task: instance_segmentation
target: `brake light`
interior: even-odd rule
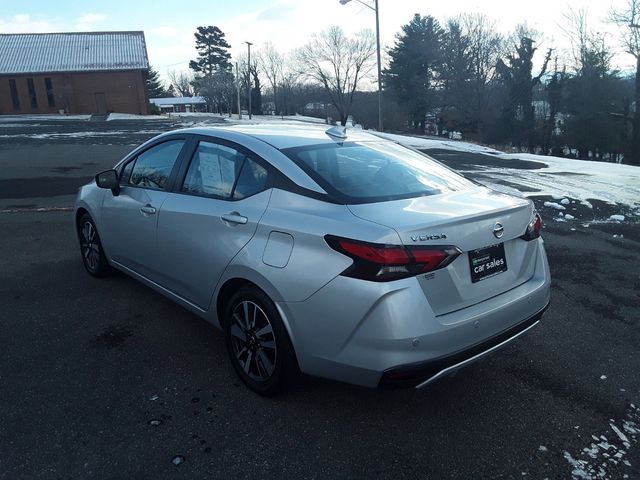
[[[341,274],[345,276],[373,281],[389,281],[409,277],[443,268],[449,264],[462,253],[456,246],[410,246],[377,244],[348,239],[327,235],[325,239],[328,245],[335,250],[353,259],[353,264]]]
[[[527,227],[526,233],[520,237],[526,241],[530,241],[540,237],[543,223],[540,215],[535,211],[534,217]]]

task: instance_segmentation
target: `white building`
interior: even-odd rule
[[[187,112],[201,112],[206,111],[206,102],[204,97],[195,96],[197,97],[175,97],[151,98],[149,101],[157,106],[164,113]]]

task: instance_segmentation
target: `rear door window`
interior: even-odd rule
[[[233,199],[240,199],[248,197],[263,190],[266,186],[267,182],[267,170],[262,166],[250,158],[247,158],[242,168],[233,193]]]
[[[198,146],[187,172],[182,188],[182,192],[210,196],[225,199],[239,199],[248,197],[265,189],[267,182],[267,170],[255,161],[232,147],[205,141],[201,141]]]

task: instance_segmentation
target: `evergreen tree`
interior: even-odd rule
[[[470,40],[463,32],[459,20],[450,20],[447,25],[445,34],[443,38],[443,53],[440,71],[443,91],[441,121],[444,127],[449,130],[469,130],[473,128],[472,121],[473,113],[471,109],[472,92],[471,88],[472,72],[472,67],[470,51]]]
[[[540,74],[532,77],[533,57],[537,49],[534,45],[535,41],[531,37],[531,33],[523,27],[518,27],[516,34],[517,43],[513,52],[507,55],[506,62],[499,60],[497,67],[500,78],[508,93],[507,101],[504,107],[502,116],[504,132],[520,147],[526,144],[528,151],[533,152],[536,143],[535,134],[535,113],[533,105],[533,89],[539,84],[542,77],[545,73],[553,50],[548,50]]]
[[[549,108],[548,116],[545,120],[543,139],[543,153],[547,154],[551,151],[551,155],[562,156],[561,148],[558,152],[558,146],[554,145],[553,139],[554,139],[558,114],[562,106],[564,85],[566,78],[566,71],[558,71],[557,59],[556,57],[554,71],[551,77],[545,85],[545,91]]]
[[[567,119],[565,123],[568,143],[578,150],[578,157],[582,159],[600,159],[606,153],[621,153],[623,149],[623,137],[624,129],[611,113],[624,111],[625,107],[624,102],[626,85],[616,71],[612,71],[610,63],[613,56],[602,36],[591,39],[581,47],[580,64],[574,76],[566,82],[566,105]]]
[[[402,27],[402,33],[398,34],[395,45],[389,52],[391,59],[389,67],[385,72],[385,83],[408,113],[410,122],[417,131],[424,132],[426,115],[435,105],[435,89],[438,78],[437,73],[441,63],[442,53],[441,49],[444,36],[444,32],[435,18],[416,14],[410,22]]]
[[[231,70],[231,64],[229,60],[231,56],[228,50],[232,47],[226,42],[225,35],[217,26],[210,26],[204,27],[200,26],[194,34],[196,41],[196,49],[198,52],[198,59],[190,61],[189,66],[196,74],[201,74],[205,76],[210,76],[216,71],[222,70],[227,71]]]
[[[151,66],[148,71],[147,76],[145,81],[148,97],[149,98],[160,98],[169,96],[165,87],[160,79],[157,71]]]

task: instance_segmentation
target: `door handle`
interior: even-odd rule
[[[221,217],[224,222],[226,222],[234,224],[245,224],[248,222],[248,218],[239,214],[238,212],[232,212],[227,214],[223,214]]]
[[[156,212],[156,208],[148,204],[140,208],[140,210],[143,214],[150,215],[155,214]]]

